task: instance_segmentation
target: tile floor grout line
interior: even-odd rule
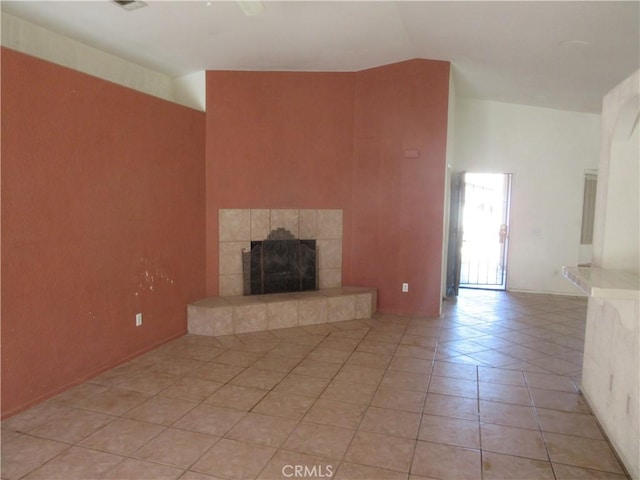
[[[481,480],[484,478],[484,450],[483,446],[482,437],[480,402],[480,372],[479,370],[480,366],[476,366],[476,376],[477,396],[476,401],[477,417],[478,439],[480,458],[480,476]]]
[[[442,321],[439,328],[438,335],[435,348],[434,347],[433,357],[429,374],[429,379],[427,383],[423,402],[420,413],[420,419],[416,436],[411,455],[408,476],[410,477],[413,470],[413,465],[415,458],[415,454],[420,440],[420,436],[422,429],[422,424],[425,414],[425,410],[430,388],[437,360],[436,359],[440,343],[439,341],[440,335],[444,326],[444,321]]]
[[[283,449],[287,442],[291,437],[299,426],[303,423],[304,419],[308,413],[317,403],[321,396],[345,365],[362,340],[361,339],[351,352],[348,358],[343,362],[341,367],[335,372],[321,391],[316,397],[314,401],[297,422],[296,425],[287,436],[285,440],[282,442],[262,468],[255,478],[258,478],[263,473],[279,450]],[[358,429],[354,429],[354,433],[341,458],[337,460],[336,474],[344,458]],[[329,338],[331,334],[336,332],[331,332],[324,336],[323,341],[319,342],[316,346],[301,359],[296,366],[303,362],[308,356],[320,346],[325,339]],[[368,325],[367,329],[367,333],[372,329]],[[280,383],[279,381],[272,389],[271,392]],[[291,375],[295,367],[289,371]],[[315,456],[324,457],[316,454]],[[328,458],[328,460],[333,460],[335,459]],[[297,452],[299,453],[306,454],[303,452]],[[305,453],[308,455],[313,455],[311,454]]]
[[[364,419],[373,399],[378,391],[381,383],[384,376],[389,370],[389,366],[393,358],[393,355],[392,358],[389,362],[384,370],[384,372],[376,385],[376,389],[374,390],[373,394],[366,405],[362,415],[354,429],[354,432],[341,458],[336,472],[340,470],[341,465],[346,461],[345,459],[358,433],[360,425],[361,425]],[[399,342],[394,350],[394,356],[397,351],[399,347],[400,343]],[[403,337],[406,333],[407,328],[405,324],[403,331]],[[347,364],[348,359],[343,365],[343,366]],[[355,352],[357,349],[357,345],[354,350]],[[360,341],[358,345],[360,345]]]
[[[542,441],[548,461],[555,479],[558,480],[557,475],[554,468],[551,455],[547,441],[545,437],[543,429],[536,406],[534,400],[533,395],[531,391],[530,381],[525,372],[523,370],[523,375],[530,401],[533,411],[534,417],[536,421],[537,429]]]
[[[253,408],[257,405],[282,382],[286,375],[278,382],[250,408],[246,411],[242,418],[239,419],[225,432],[207,449],[197,458],[195,459],[185,471],[189,471],[195,465],[213,449],[221,440],[225,439],[227,434],[250,413],[254,413]],[[263,358],[269,353],[275,349],[277,345],[281,344],[282,339],[278,338],[278,343],[272,348],[265,352],[252,363],[244,368],[243,370],[223,384],[223,386],[232,385],[231,381],[249,368],[259,360]],[[276,448],[274,448],[274,452],[259,473],[260,474],[273,458],[281,447],[286,443],[287,438]],[[308,354],[303,357],[291,368],[286,373],[288,376],[308,355]],[[203,400],[199,405],[205,405],[205,402],[215,394],[214,391],[210,396]],[[329,335],[329,334],[323,335],[323,342]],[[311,350],[312,352],[322,341]],[[296,426],[302,421],[300,420]],[[183,417],[187,415],[186,412]],[[180,420],[176,420],[175,423]]]
[[[340,469],[341,465],[346,462],[345,458],[359,430],[359,428],[366,415],[367,410],[372,406],[372,402],[376,394],[379,390],[384,373],[376,385],[376,388],[370,398],[364,409],[363,414],[353,430],[353,434],[340,459],[336,459],[338,463],[336,469],[336,474]],[[347,364],[353,353],[357,352],[361,343],[366,340],[368,333],[370,333],[373,327],[368,326],[368,330],[367,335],[364,335],[353,349],[349,357],[343,362],[341,367],[329,381],[322,391],[322,392],[326,391],[332,380],[334,380]],[[389,367],[401,343],[398,343],[395,348],[391,358],[384,369],[385,373],[389,371]],[[317,397],[315,402],[311,405],[307,411],[307,414],[322,396],[321,392]],[[282,443],[280,449],[286,443],[293,433],[294,429],[284,442]],[[298,421],[298,425],[304,422],[305,415]],[[403,331],[403,335],[406,334],[407,327],[405,327]],[[328,457],[324,457],[330,460],[335,460]],[[307,421],[309,423],[313,423],[315,422]],[[326,424],[317,424],[321,426]],[[377,343],[384,343],[382,342],[374,342]],[[267,467],[268,463],[263,469]],[[403,436],[398,438],[404,438]],[[363,463],[358,465],[364,465]],[[395,471],[392,468],[391,471]]]
[[[245,418],[247,417],[249,413],[252,413],[254,407],[260,403],[269,393],[273,392],[275,388],[282,380],[282,379],[278,382],[250,408],[246,411],[244,411],[243,417],[236,422],[226,431],[207,449],[196,459],[195,459],[185,471],[186,472],[191,471],[192,467],[194,466],[204,457],[222,440],[230,437],[225,437],[233,428]],[[237,377],[252,365],[265,356],[270,352],[275,349],[276,346],[280,344],[282,339],[278,339],[277,345],[267,351],[261,356],[237,374],[226,381],[222,386],[230,385],[234,385],[230,383],[230,382]],[[286,441],[285,439],[278,448],[274,448],[274,452],[269,459],[265,464],[258,474],[260,474],[273,458],[278,451],[281,447]],[[296,363],[294,367],[290,369],[287,373],[288,374],[294,370],[306,357],[306,356]],[[212,394],[201,402],[200,405],[205,405],[205,402],[215,394],[215,391]],[[324,338],[325,338],[329,335],[325,335]],[[216,392],[219,390],[218,388]]]

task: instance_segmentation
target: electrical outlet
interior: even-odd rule
[[[135,322],[136,326],[137,327],[141,326],[143,321],[142,318],[142,313],[137,313],[135,318]]]
[[[407,283],[403,283],[402,286],[402,292],[405,293],[409,291],[409,284]]]

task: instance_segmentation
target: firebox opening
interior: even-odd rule
[[[295,239],[288,230],[284,236],[281,232],[273,231],[265,241],[252,241],[250,252],[243,252],[244,294],[249,295],[317,290],[318,281],[317,276],[317,258],[316,241],[312,239],[307,240]]]

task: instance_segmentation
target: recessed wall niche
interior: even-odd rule
[[[250,241],[265,240],[271,231],[281,227],[291,232],[297,239],[315,239],[318,252],[318,273],[320,289],[342,287],[342,251],[343,229],[343,211],[338,209],[219,209],[219,296],[235,296],[243,294],[242,249],[250,250]]]

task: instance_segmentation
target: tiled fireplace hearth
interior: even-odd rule
[[[301,292],[252,296],[214,297],[194,302],[188,306],[188,331],[193,334],[214,336],[320,324],[339,321],[368,318],[376,312],[377,298],[376,289],[357,287],[342,287],[331,289],[325,289],[312,292]]]
[[[201,300],[188,305],[188,331],[193,334],[208,335],[223,335],[318,324],[339,321],[368,318],[376,312],[377,302],[377,291],[373,288],[342,286],[342,263],[343,211],[338,209],[219,209],[219,296]],[[314,240],[317,248],[317,269],[319,290],[315,291],[258,295],[244,295],[242,252],[251,250],[251,241],[264,241],[272,231],[284,229],[300,240]]]

